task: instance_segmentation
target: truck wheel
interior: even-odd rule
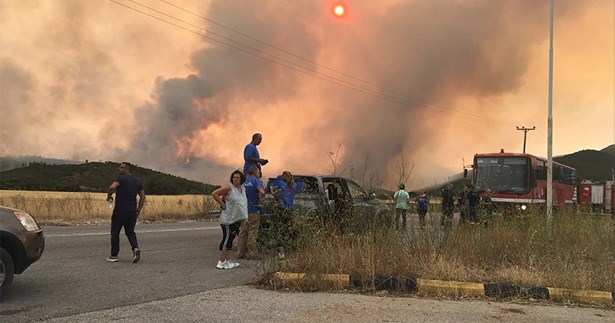
[[[4,248],[0,248],[0,298],[4,297],[7,291],[13,280],[14,274],[14,263],[11,255]]]

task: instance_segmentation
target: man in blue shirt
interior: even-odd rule
[[[109,188],[108,191],[107,201],[113,203],[113,193],[116,193],[116,198],[111,221],[111,254],[106,260],[110,262],[117,262],[120,247],[119,240],[119,236],[122,226],[130,243],[133,253],[133,263],[140,261],[140,252],[135,231],[136,221],[144,205],[145,197],[143,186],[139,180],[131,175],[131,171],[132,165],[127,162],[122,162],[119,167],[119,174]],[[137,196],[139,196],[138,206],[137,204]]]
[[[243,185],[245,189],[248,202],[248,219],[247,224],[243,224],[240,229],[237,251],[237,258],[258,259],[257,239],[260,225],[260,220],[261,206],[260,199],[265,196],[265,192],[264,187],[260,178],[261,177],[260,170],[255,166],[251,166],[248,170],[248,176]]]
[[[262,141],[262,136],[259,132],[252,135],[252,140],[244,149],[244,166],[243,170],[244,174],[247,174],[250,167],[255,166],[261,171],[261,165],[266,165],[269,160],[261,158],[257,147]]]

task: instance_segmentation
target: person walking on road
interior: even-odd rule
[[[111,222],[111,254],[106,260],[110,262],[117,262],[120,249],[119,236],[122,226],[132,248],[133,258],[133,263],[137,263],[140,259],[141,255],[135,231],[136,221],[145,203],[145,193],[141,182],[135,177],[131,175],[131,170],[133,166],[127,162],[122,162],[118,170],[119,174],[109,188],[107,198],[108,203],[113,203],[113,196],[114,192],[116,196]],[[137,204],[137,195],[139,199]]]
[[[260,200],[265,197],[265,192],[263,184],[260,178],[260,170],[255,166],[251,166],[248,171],[248,176],[243,185],[245,189],[248,203],[248,219],[247,223],[241,226],[238,241],[237,253],[236,257],[239,259],[243,258],[254,259],[258,259],[257,240],[260,224],[261,203]]]
[[[403,227],[406,227],[407,219],[408,203],[409,197],[409,193],[405,191],[405,186],[403,183],[399,185],[399,190],[394,193],[394,197],[396,204],[396,226],[399,227],[399,218],[402,217],[402,223]]]
[[[246,179],[241,171],[237,170],[230,175],[230,185],[226,185],[217,189],[212,193],[212,197],[221,206],[220,219],[222,231],[222,239],[219,245],[219,259],[216,268],[221,269],[230,269],[238,267],[239,263],[234,262],[231,258],[229,252],[232,248],[234,238],[239,232],[241,224],[248,218],[248,203],[245,190],[242,185]]]
[[[244,149],[244,162],[243,173],[247,174],[250,167],[255,166],[262,172],[261,167],[267,164],[269,160],[261,158],[257,147],[262,141],[262,136],[259,132],[252,135],[252,140]]]

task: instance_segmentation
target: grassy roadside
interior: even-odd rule
[[[390,223],[373,223],[365,226],[365,217],[361,218],[361,225],[346,222],[346,230],[342,233],[337,229],[301,215],[291,226],[295,238],[288,240],[294,250],[293,256],[286,261],[284,271],[306,273],[316,275],[341,273],[363,277],[365,281],[371,281],[378,276],[390,276],[473,282],[491,282],[515,284],[523,286],[546,286],[582,290],[615,291],[615,256],[613,222],[610,217],[570,213],[555,216],[553,230],[548,230],[544,216],[540,214],[532,214],[525,216],[496,216],[491,218],[486,225],[456,224],[449,230],[441,226],[437,218],[431,219],[425,228],[410,225],[405,229],[398,229]],[[318,282],[312,281],[295,287],[310,290],[325,288]]]

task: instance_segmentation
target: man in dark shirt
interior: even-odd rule
[[[131,175],[131,171],[132,165],[127,162],[122,162],[119,168],[119,174],[109,188],[108,192],[107,201],[113,203],[113,193],[117,193],[111,221],[111,254],[106,260],[110,262],[118,262],[119,247],[119,235],[123,225],[124,231],[130,243],[133,253],[133,263],[139,262],[141,253],[138,246],[137,237],[135,231],[136,220],[144,205],[145,197],[143,186],[139,180]],[[137,205],[137,194],[139,198]]]

